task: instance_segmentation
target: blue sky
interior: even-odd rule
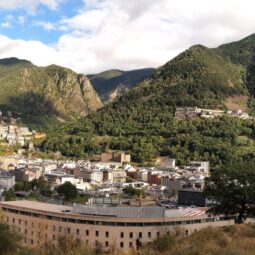
[[[0,0],[0,58],[15,57],[30,60],[35,64],[41,66],[56,64],[70,68],[77,72],[87,74],[114,68],[126,70],[148,67],[158,67],[189,47],[195,44],[203,44],[209,47],[215,47],[221,44],[241,39],[246,36],[255,32],[255,17],[254,13],[255,5],[255,0],[217,0],[211,1],[197,0],[84,0]]]
[[[0,33],[5,35],[13,39],[38,40],[44,43],[49,44],[56,43],[61,35],[65,33],[65,31],[61,31],[61,29],[58,29],[59,21],[66,18],[70,18],[76,15],[83,6],[83,1],[79,0],[70,1],[66,0],[62,0],[58,5],[57,9],[52,9],[42,4],[38,5],[35,11],[28,11],[22,8],[14,9],[0,9]]]

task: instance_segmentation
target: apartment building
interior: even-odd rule
[[[215,217],[209,217],[206,213],[204,209],[194,208],[184,208],[167,210],[163,207],[155,206],[118,206],[114,207],[74,205],[74,207],[21,200],[23,201],[0,202],[0,207],[3,212],[5,221],[24,236],[23,244],[27,246],[39,246],[47,242],[53,242],[56,246],[60,237],[71,237],[76,240],[95,248],[99,245],[106,250],[113,246],[125,252],[131,249],[139,249],[143,244],[151,242],[160,236],[177,230],[186,235],[203,228],[210,226],[222,226],[234,224],[233,218],[228,218],[223,216]]]

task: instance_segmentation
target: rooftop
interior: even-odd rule
[[[73,209],[71,206],[66,206],[48,203],[44,203],[35,201],[23,200],[20,200],[16,201],[12,201],[4,202],[0,202],[0,207],[3,205],[8,205],[22,208],[27,209],[31,209],[43,211],[48,212],[54,212],[58,213],[63,212],[69,210],[69,211]]]
[[[175,209],[164,209],[163,207],[155,206],[141,206],[143,207],[135,206],[118,206],[114,207],[102,206],[86,206],[82,205],[66,206],[54,204],[33,201],[23,200],[18,201],[0,202],[0,207],[5,205],[13,207],[32,210],[38,210],[46,212],[61,213],[69,213],[78,215],[80,214],[84,215],[99,216],[109,217],[126,218],[151,218],[174,217],[172,218],[179,217],[187,217],[206,216],[206,208],[196,208],[186,207]]]

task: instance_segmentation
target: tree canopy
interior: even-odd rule
[[[119,116],[118,120],[111,118],[110,112],[95,116],[93,120],[89,120],[77,122],[68,122],[48,134],[47,140],[42,143],[41,147],[45,152],[50,151],[59,151],[65,156],[72,157],[83,158],[92,154],[99,154],[110,149],[124,151],[131,154],[132,161],[142,163],[150,161],[159,156],[168,156],[177,160],[178,164],[184,165],[192,160],[209,160],[212,167],[213,166],[224,164],[227,162],[232,162],[237,158],[247,158],[254,157],[255,139],[255,123],[251,120],[243,120],[231,117],[225,117],[208,120],[199,119],[195,121],[178,121],[174,119],[172,113],[156,112],[153,113],[141,106],[141,115],[138,116],[139,120],[134,120]]]
[[[206,179],[205,192],[208,198],[215,200],[215,202],[212,206],[209,211],[214,214],[237,215],[236,222],[241,224],[246,216],[255,216],[255,161],[253,160],[251,161],[247,161],[231,163],[225,165],[217,169],[212,172],[210,178]]]
[[[65,200],[69,200],[68,201],[73,199],[77,197],[78,193],[76,188],[77,187],[73,185],[73,184],[69,182],[65,182],[65,183],[61,185],[57,188],[57,192],[61,195],[63,195],[65,198]]]

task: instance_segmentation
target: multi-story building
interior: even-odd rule
[[[104,162],[120,162],[121,164],[125,162],[126,163],[130,163],[131,159],[130,154],[121,153],[117,152],[112,152],[108,153],[102,153],[101,156],[101,161]]]
[[[191,168],[195,168],[196,169],[202,173],[208,176],[210,171],[209,162],[210,161],[191,161],[190,166]]]
[[[68,175],[63,172],[53,172],[51,173],[45,174],[44,177],[47,181],[55,185],[61,185],[65,183],[65,182],[69,182],[73,184],[74,182],[75,177],[72,175]]]
[[[102,183],[103,181],[103,172],[99,170],[98,170],[85,169],[81,171],[80,175],[85,181],[95,183]]]
[[[13,172],[15,176],[15,180],[18,181],[31,181],[35,179],[39,179],[42,175],[42,170],[41,168],[33,167],[31,168],[26,167],[22,168],[16,168]]]
[[[234,219],[221,216],[211,217],[206,214],[205,209],[193,208],[189,208],[171,209],[167,210],[163,207],[155,206],[118,206],[114,207],[73,205],[73,207],[22,200],[23,201],[0,202],[0,207],[3,212],[5,221],[14,229],[24,236],[24,245],[33,246],[39,246],[47,242],[53,242],[56,246],[60,237],[70,237],[92,247],[100,246],[106,250],[113,246],[123,251],[127,251],[131,249],[135,249],[146,243],[150,243],[158,237],[178,230],[185,235],[209,226],[222,226],[234,224]]]
[[[15,176],[3,170],[0,170],[0,189],[8,190],[14,186],[15,184]]]

